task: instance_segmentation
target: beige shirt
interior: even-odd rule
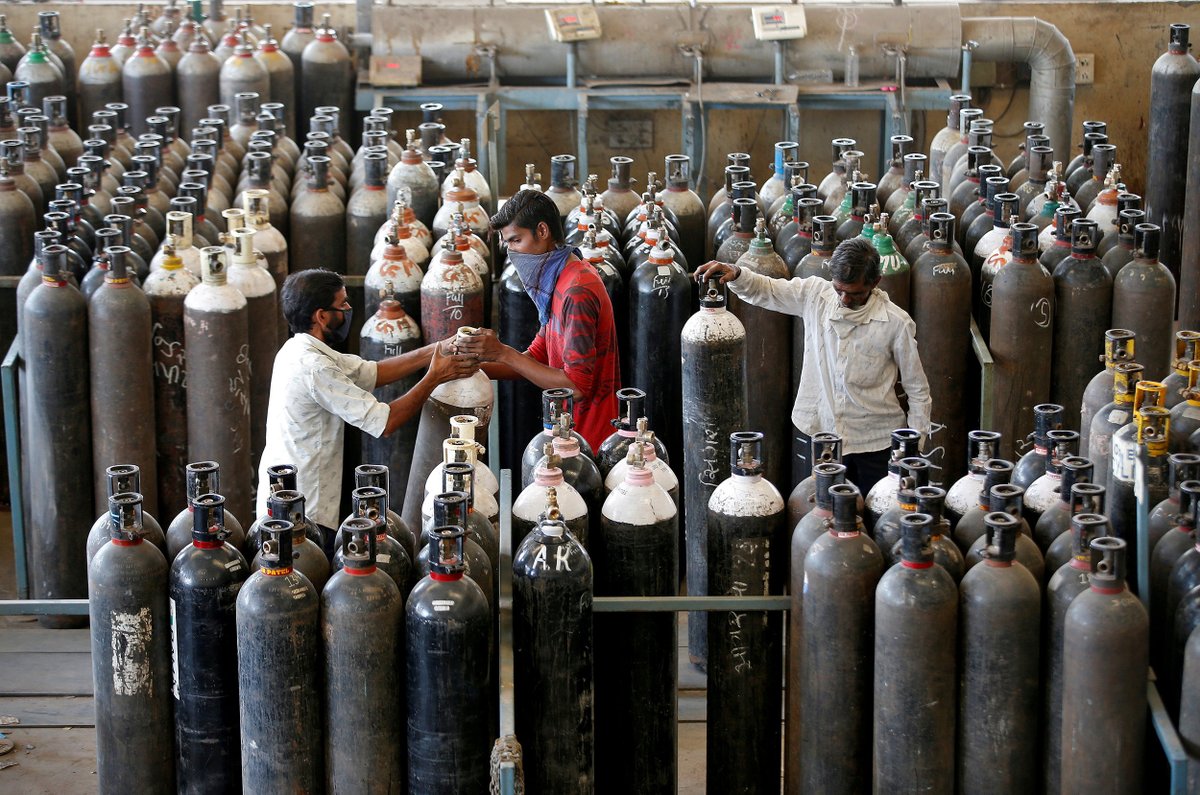
[[[802,433],[833,432],[843,439],[843,454],[865,453],[889,448],[891,431],[906,426],[927,435],[930,431],[930,397],[928,383],[918,355],[914,322],[877,287],[864,306],[853,310],[843,307],[831,283],[821,277],[774,279],[742,269],[738,278],[728,284],[734,293],[747,303],[800,317],[804,319],[805,337],[804,366],[792,414],[792,422]],[[894,391],[898,375],[909,403],[907,421]]]
[[[268,491],[267,467],[280,464],[294,464],[297,468],[297,488],[306,498],[306,514],[312,521],[334,530],[340,525],[339,510],[343,470],[344,425],[348,423],[376,437],[383,435],[389,415],[389,407],[370,394],[377,381],[377,363],[336,351],[309,334],[297,334],[285,342],[275,357],[266,425],[266,443],[259,467],[256,516],[266,516]]]

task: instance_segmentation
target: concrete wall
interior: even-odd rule
[[[1168,23],[1181,21],[1200,27],[1200,5],[1157,2],[1117,2],[1011,3],[964,3],[962,16],[1036,16],[1054,24],[1069,38],[1075,51],[1095,54],[1095,84],[1078,87],[1073,130],[1085,119],[1106,119],[1129,185],[1136,191],[1143,186],[1150,69],[1166,44]],[[595,170],[612,154],[625,154],[635,159],[634,172],[640,179],[650,168],[661,172],[664,155],[679,149],[680,119],[677,111],[592,111],[590,115],[589,154]],[[769,111],[729,111],[714,115],[709,125],[705,171],[714,181],[720,177],[726,151],[749,151],[757,178],[766,177],[773,142],[780,139],[781,114]],[[573,151],[574,131],[568,118],[557,113],[510,113],[508,139],[509,184],[501,187],[506,193],[519,185],[525,162],[533,162],[548,176],[550,155]],[[136,4],[84,3],[13,4],[0,6],[17,35],[26,39],[38,12],[52,7],[62,11],[64,30],[81,58],[85,55],[95,28],[103,27],[112,37]],[[806,112],[802,114],[802,157],[813,163],[813,178],[818,180],[828,169],[830,138],[841,136],[857,138],[872,164],[877,156],[878,115],[873,113]],[[996,123],[996,145],[1003,160],[1015,155],[1027,106],[1027,87],[1010,88],[1018,70],[1002,67],[996,70],[996,86],[974,92]],[[616,153],[608,148],[608,131],[613,120],[648,119],[653,125],[653,147]],[[251,3],[257,21],[273,24],[279,36],[291,21],[290,3]],[[354,23],[353,4],[319,4],[318,13],[332,13],[335,24],[346,28]],[[473,132],[474,124],[467,113],[451,113],[446,116],[452,137]],[[914,135],[931,135],[944,124],[944,113],[930,113],[915,124]],[[413,123],[414,117],[399,113],[401,126]],[[1057,156],[1067,159],[1075,153],[1059,152]]]

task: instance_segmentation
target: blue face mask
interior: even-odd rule
[[[578,253],[576,248],[561,245],[548,252],[541,254],[528,254],[511,251],[507,253],[508,261],[515,267],[528,295],[534,302],[538,310],[540,323],[544,325],[549,321],[551,304],[557,279],[572,253]]]

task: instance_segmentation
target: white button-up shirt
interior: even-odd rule
[[[865,305],[853,310],[843,307],[832,283],[820,277],[777,279],[766,277],[743,268],[738,278],[728,284],[739,298],[755,306],[803,317],[805,332],[804,364],[791,421],[802,433],[833,432],[843,439],[843,454],[871,452],[889,448],[891,431],[906,426],[927,435],[930,430],[930,397],[928,383],[918,355],[914,321],[879,289],[874,289]],[[907,425],[894,389],[898,374],[908,399]]]
[[[295,335],[284,343],[275,357],[266,425],[266,443],[260,463],[256,509],[257,517],[266,516],[269,491],[266,471],[269,466],[291,463],[297,467],[297,488],[306,498],[306,514],[312,521],[329,528],[338,528],[343,468],[344,423],[348,423],[376,437],[383,435],[389,415],[389,407],[370,394],[377,381],[377,363],[336,351],[307,333]]]

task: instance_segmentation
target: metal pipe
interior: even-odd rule
[[[1075,57],[1069,41],[1054,25],[1033,17],[962,18],[962,38],[964,42],[975,40],[979,44],[970,57],[991,62],[1025,62],[1031,67],[1030,92],[1028,118],[1045,123],[1045,133],[1060,157],[1069,152],[1075,93]],[[964,50],[964,64],[969,63]]]
[[[786,81],[786,41],[777,39],[774,43],[774,83],[777,85],[783,85]]]

